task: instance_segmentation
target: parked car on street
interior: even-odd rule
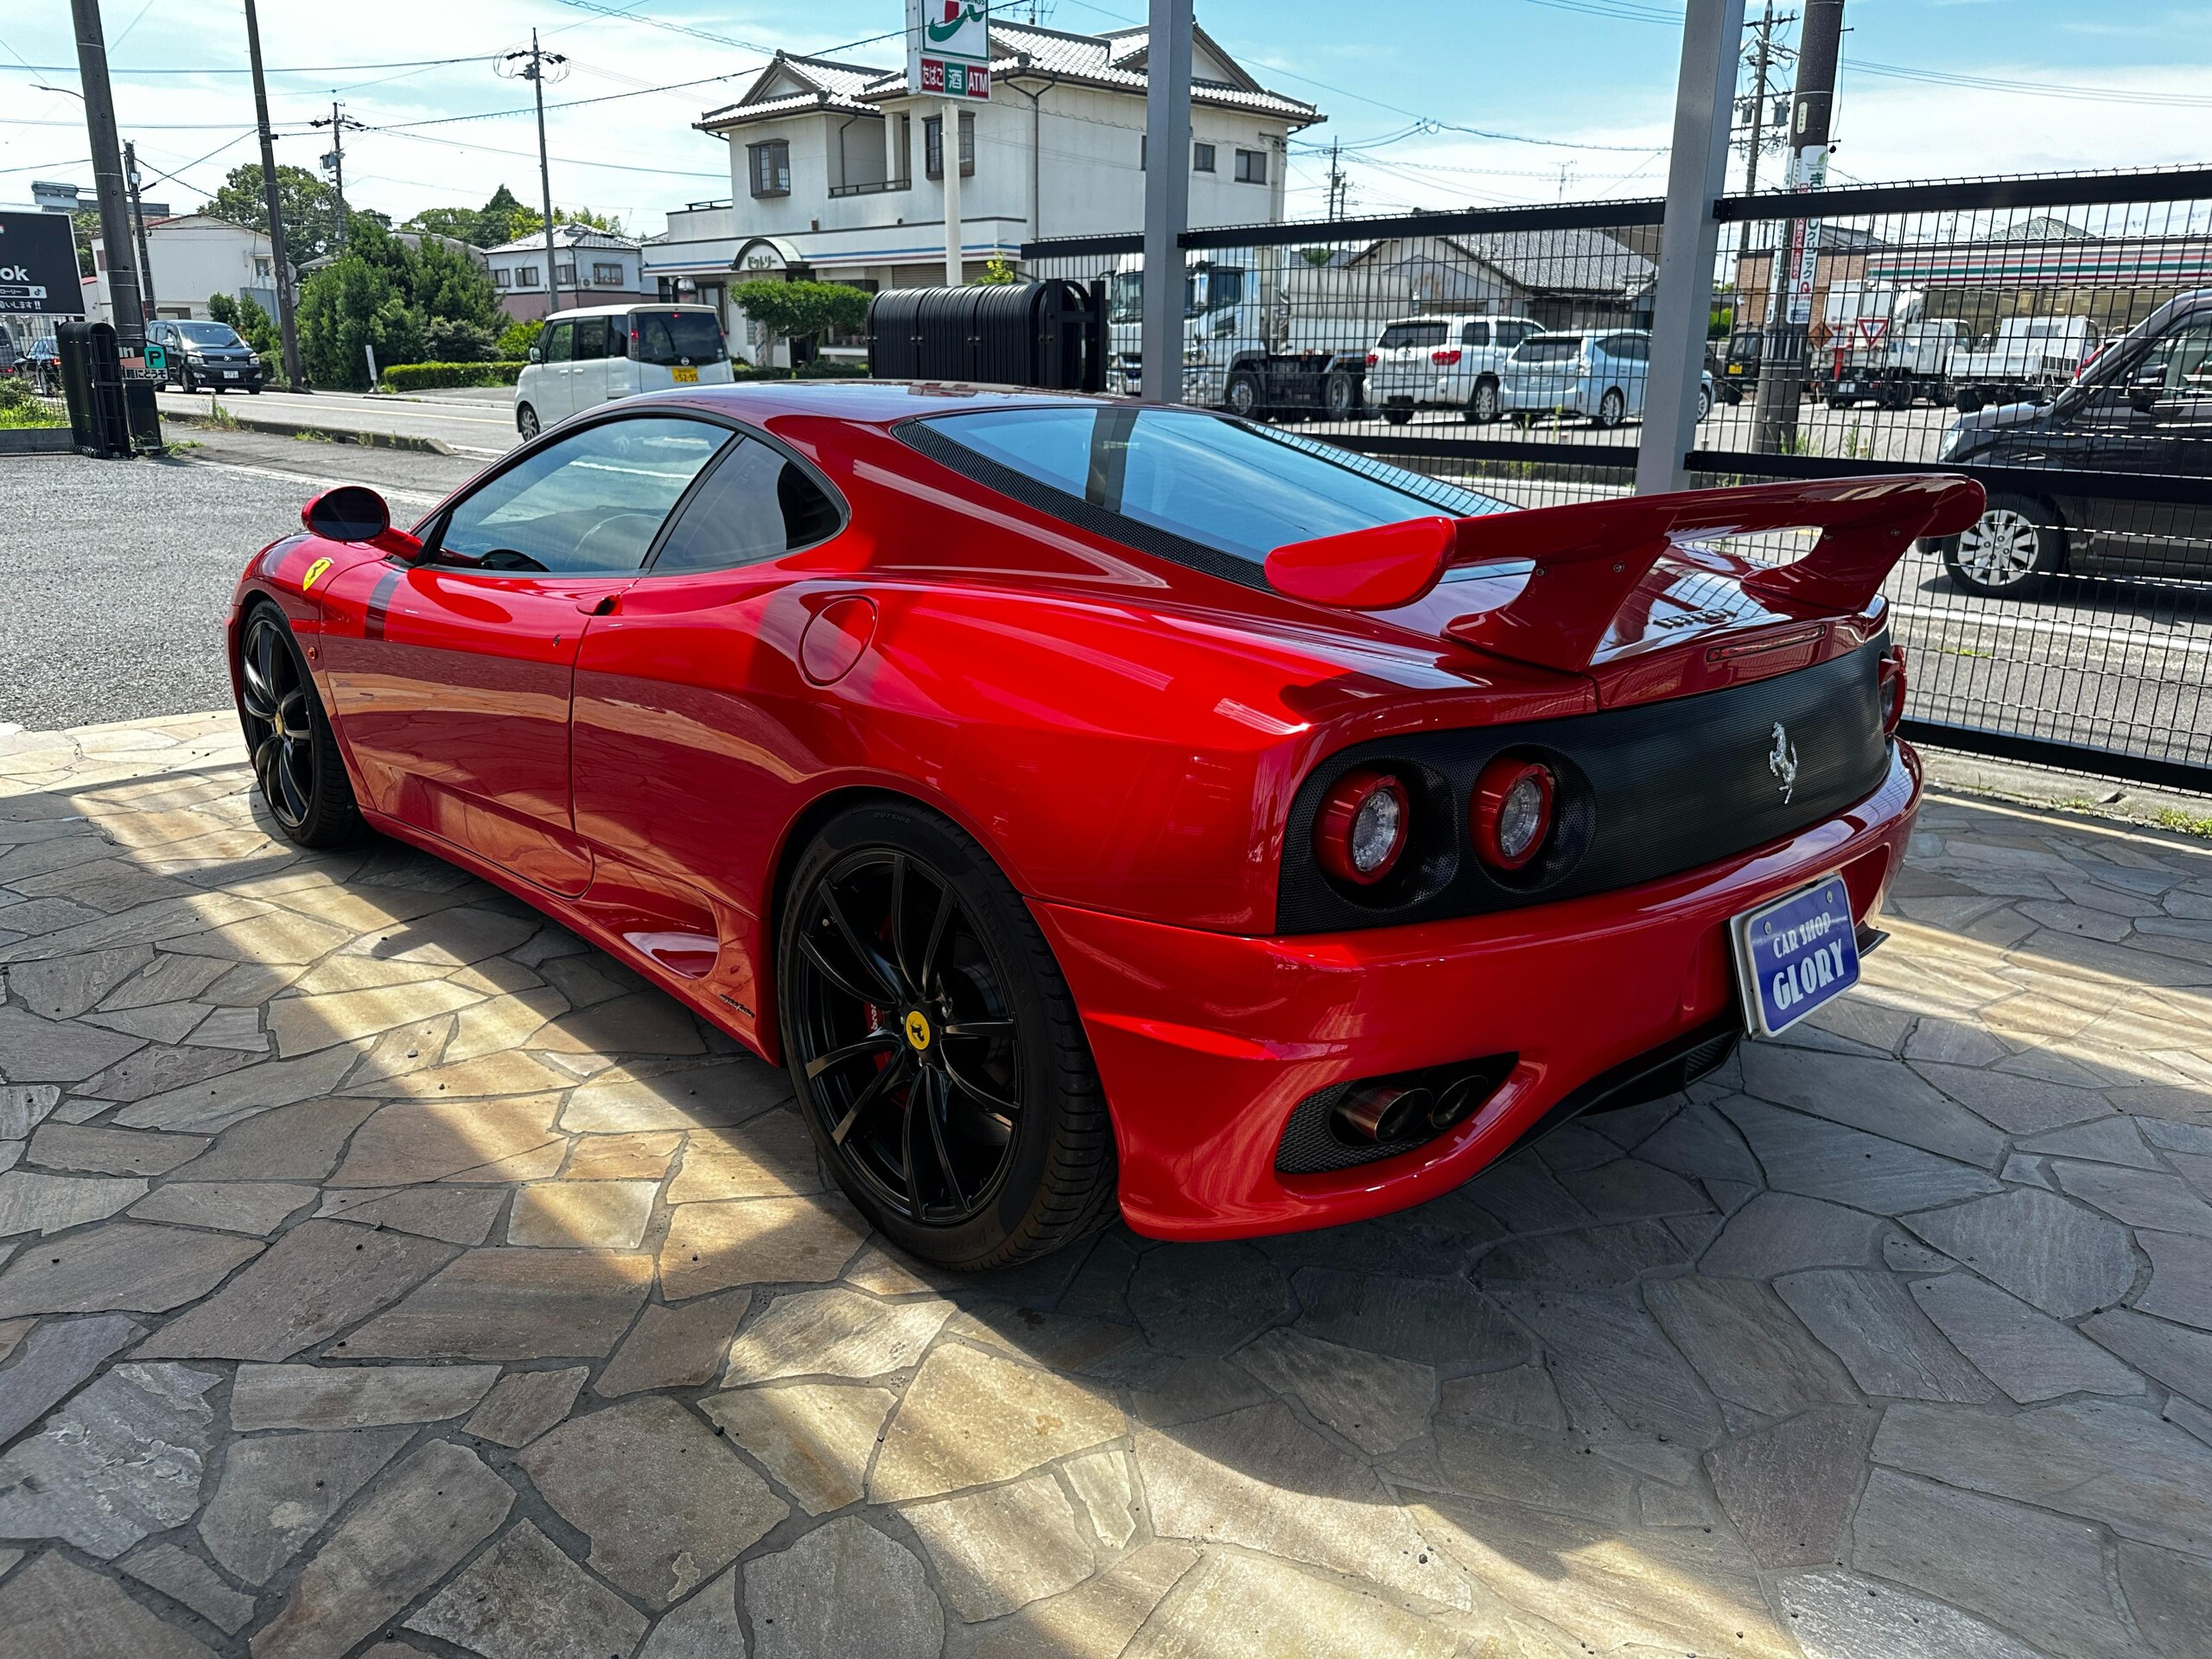
[[[2021,401],[1964,415],[1952,423],[1939,454],[1942,461],[2006,467],[2212,480],[2212,288],[2180,295],[2155,311],[2045,405]],[[2031,594],[2056,574],[2212,577],[2212,507],[2130,499],[2122,486],[2111,496],[2088,494],[2060,486],[2050,490],[1993,492],[1982,518],[1962,533],[1932,542],[1951,581],[1972,593],[2015,597]]]
[[[1436,1198],[1575,1111],[1660,1098],[1721,1065],[1747,1029],[1771,1035],[1846,989],[1912,828],[1921,773],[1896,733],[1905,681],[1878,588],[1913,537],[1973,522],[1980,486],[1928,474],[1622,498],[1529,511],[1287,433],[1201,410],[1071,395],[831,382],[682,389],[587,410],[519,446],[405,531],[372,490],[341,486],[308,504],[304,530],[253,555],[235,591],[227,645],[245,735],[266,810],[295,842],[328,847],[372,828],[455,862],[543,909],[789,1075],[818,1154],[860,1210],[901,1249],[955,1268],[1007,1265],[1081,1238],[1117,1214],[1151,1237],[1213,1239],[1362,1220]],[[1799,525],[1828,532],[1796,563],[1776,569],[1685,541]]]
[[[1541,325],[1527,317],[1421,316],[1397,319],[1385,325],[1367,356],[1365,399],[1393,424],[1406,424],[1419,408],[1455,408],[1471,423],[1487,423],[1498,420],[1503,411],[1498,391],[1507,358],[1522,341],[1543,333]]]
[[[734,374],[718,315],[712,307],[659,304],[583,308],[554,314],[546,322],[518,378],[514,404],[517,428],[524,437],[607,401],[680,385],[730,384]]]
[[[1498,397],[1506,412],[1522,423],[1545,414],[1585,416],[1601,427],[1611,428],[1642,416],[1649,375],[1650,334],[1641,330],[1543,333],[1525,339],[1509,356],[1498,386]],[[1717,394],[1713,375],[1707,369],[1701,373],[1695,416],[1701,422],[1708,416]]]
[[[167,354],[167,382],[188,393],[204,390],[240,390],[257,395],[264,385],[264,367],[257,354],[228,324],[212,321],[159,319],[147,325],[148,341],[163,346]]]

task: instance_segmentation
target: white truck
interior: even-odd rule
[[[1201,259],[1186,265],[1181,397],[1187,404],[1226,409],[1249,418],[1356,420],[1363,416],[1368,349],[1383,320],[1362,317],[1357,304],[1340,311],[1335,284],[1293,249],[1262,248],[1251,263]],[[1135,396],[1141,391],[1143,270],[1134,255],[1101,275],[1109,283],[1112,388]]]
[[[2089,317],[2068,315],[2044,317],[2018,316],[2000,321],[1995,334],[1979,346],[1955,355],[1951,371],[1955,408],[1968,414],[1991,404],[2047,402],[2073,378],[2100,347],[2101,338]]]
[[[1971,334],[1960,320],[1927,318],[1925,292],[1881,283],[1844,283],[1829,289],[1824,308],[1825,339],[1811,348],[1813,391],[1834,408],[1847,408],[1863,401],[1900,410],[1923,398],[1940,406],[1954,401],[1954,364],[1971,346]]]

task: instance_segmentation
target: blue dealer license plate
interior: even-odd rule
[[[1856,984],[1859,970],[1856,934],[1847,889],[1841,875],[1834,875],[1733,920],[1732,929],[1747,1025],[1753,1034],[1776,1035]]]

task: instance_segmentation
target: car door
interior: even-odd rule
[[[2200,480],[2212,476],[2212,314],[2196,312],[2179,318],[2138,358],[2086,392],[2075,410],[2055,411],[2054,427],[2073,429],[2054,447],[2053,461],[2096,471]],[[2080,500],[2073,511],[2093,533],[2097,560],[2154,574],[2202,575],[2212,532],[2212,512],[2192,505],[2108,498]]]
[[[575,411],[569,372],[572,366],[575,326],[572,321],[549,322],[541,333],[537,410],[542,428],[553,425]]]
[[[589,883],[592,862],[573,828],[569,723],[574,664],[588,626],[618,603],[683,493],[731,435],[726,428],[683,416],[603,419],[529,451],[474,487],[424,527],[425,556],[416,562],[372,561],[335,575],[323,592],[325,684],[369,808],[464,848],[539,887],[573,897]]]
[[[607,401],[610,396],[607,360],[610,334],[609,320],[602,315],[576,319],[572,360],[569,366],[572,412],[581,413]]]
[[[1485,320],[1460,324],[1457,336],[1458,359],[1445,365],[1440,392],[1446,404],[1465,404],[1471,397],[1478,380],[1491,366],[1491,324]]]
[[[766,906],[753,882],[825,744],[814,724],[842,721],[843,706],[825,689],[853,665],[875,615],[866,597],[830,593],[801,608],[789,590],[817,573],[795,556],[839,536],[847,521],[842,505],[820,475],[773,442],[751,433],[722,451],[685,500],[645,572],[613,615],[594,622],[577,658],[572,731],[575,829],[592,848],[597,874],[587,901],[609,931],[672,973],[706,978],[741,1023],[753,1017],[756,938]]]

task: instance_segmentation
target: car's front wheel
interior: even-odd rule
[[[1980,519],[1963,532],[1940,543],[1942,564],[1953,582],[1966,591],[1984,596],[2017,598],[2040,588],[2044,577],[2064,568],[2067,533],[2053,512],[2041,502],[2012,493],[1992,493]]]
[[[1471,423],[1480,424],[1494,423],[1501,418],[1502,408],[1498,387],[1495,380],[1485,378],[1478,381],[1465,410],[1465,419]]]
[[[1392,425],[1402,426],[1411,423],[1414,412],[1410,407],[1391,406],[1385,409],[1383,412],[1386,422]]]
[[[517,405],[516,420],[518,433],[524,441],[535,438],[542,429],[538,416],[532,406],[525,403]]]
[[[1238,371],[1229,378],[1225,390],[1225,404],[1230,411],[1242,418],[1255,418],[1261,411],[1264,400],[1262,388],[1257,378],[1249,371]]]
[[[257,604],[248,617],[241,642],[238,704],[247,750],[264,799],[286,836],[302,847],[325,848],[341,844],[359,834],[362,823],[337,744],[290,627],[274,604]]]
[[[1695,421],[1701,423],[1710,416],[1713,404],[1713,394],[1710,388],[1701,385],[1697,397],[1695,414]]]
[[[887,803],[855,808],[830,821],[799,857],[782,911],[778,961],[781,1036],[803,1115],[841,1186],[880,1230],[906,1252],[947,1268],[976,1270],[1042,1255],[1091,1230],[1114,1215],[1116,1162],[1110,1122],[1072,998],[1042,935],[1013,887],[982,849],[949,822],[914,806]]]
[[[1605,429],[1618,428],[1625,419],[1625,397],[1618,388],[1607,389],[1601,397],[1594,418],[1596,424]]]

